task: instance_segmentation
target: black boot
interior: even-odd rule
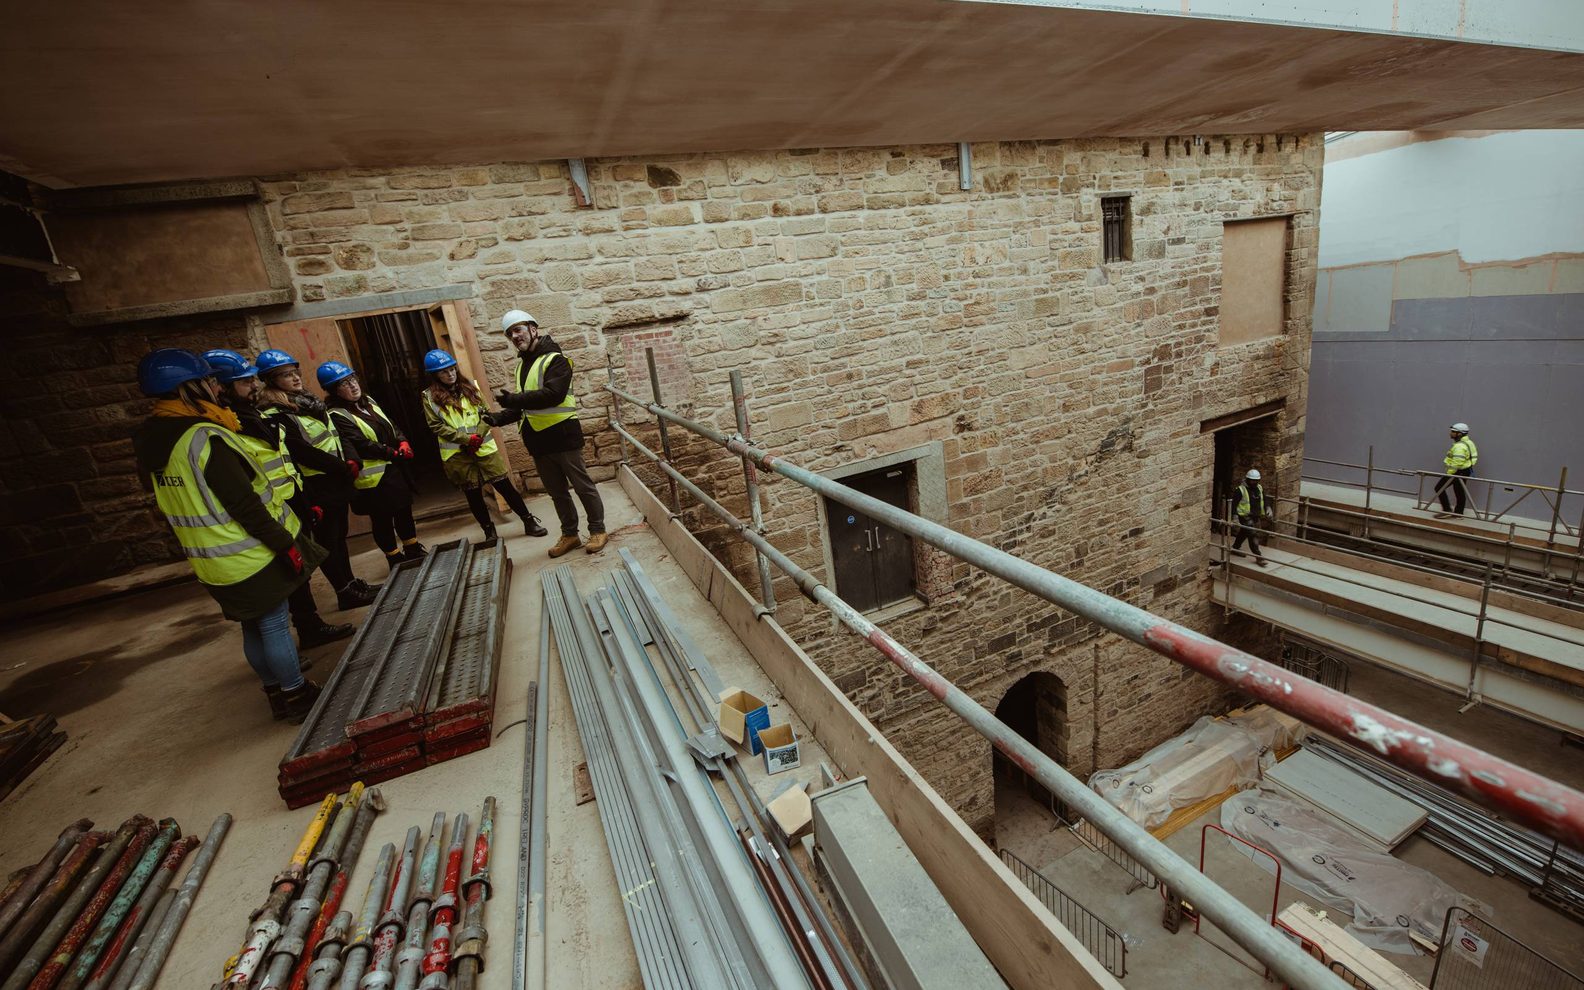
[[[407,559],[399,549],[398,551],[385,552],[385,558],[389,568],[393,570]]]
[[[369,606],[375,600],[377,592],[357,580],[353,580],[337,592],[338,609],[344,610]]]
[[[269,703],[272,719],[279,722],[287,717],[287,712],[283,693],[278,685],[264,685],[263,690]]]
[[[371,597],[376,595],[384,585],[378,584],[371,585],[360,578],[353,578],[352,585],[356,587],[360,593],[365,594]]]
[[[306,680],[298,689],[280,692],[284,712],[283,719],[292,724],[301,724],[311,712],[321,692],[320,686],[311,681]]]
[[[356,627],[350,624],[330,624],[315,615],[315,621],[306,623],[298,627],[299,649],[309,649],[352,636],[356,631]]]
[[[485,541],[493,540],[497,538],[497,531],[492,519],[486,518],[480,522],[483,535]]]
[[[548,535],[548,531],[544,528],[537,518],[530,513],[521,517],[525,527],[525,535],[532,537],[542,537]]]
[[[421,542],[414,541],[403,546],[403,560],[408,561],[419,560],[428,555],[428,550]]]

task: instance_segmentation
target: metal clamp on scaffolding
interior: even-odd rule
[[[1296,677],[1276,665],[793,464],[781,457],[609,384],[608,392],[653,414],[664,432],[666,424],[675,424],[757,465],[941,550],[1117,634],[1315,726],[1367,748],[1418,775],[1493,806],[1568,844],[1584,848],[1584,794],[1372,705]],[[1193,902],[1201,912],[1295,988],[1334,988],[1335,977],[1252,911],[1110,805],[900,643],[884,632],[675,469],[669,459],[647,448],[613,417],[613,426],[626,443],[659,466],[673,485],[681,486],[798,584],[799,588],[916,681],[1030,775],[1112,839],[1145,868]]]

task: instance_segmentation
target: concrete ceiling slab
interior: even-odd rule
[[[693,0],[337,0],[211,0],[53,3],[21,0],[9,5],[0,48],[0,165],[56,187],[270,174],[317,168],[394,166],[819,146],[859,146],[1097,136],[1584,126],[1584,54],[1285,25],[963,0]]]

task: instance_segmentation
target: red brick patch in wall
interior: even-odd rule
[[[690,404],[692,397],[692,377],[683,343],[676,337],[673,326],[662,325],[631,329],[620,334],[624,365],[628,386],[634,393],[647,398],[651,393],[646,351],[653,348],[656,371],[659,379],[662,405],[679,406]]]

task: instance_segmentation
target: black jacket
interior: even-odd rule
[[[327,506],[348,502],[354,493],[352,474],[343,458],[313,446],[303,431],[296,415],[304,415],[322,419],[329,414],[323,404],[309,396],[294,396],[295,408],[283,407],[288,415],[265,416],[267,421],[279,424],[284,435],[287,449],[299,470],[310,469],[323,473],[315,475],[304,474],[304,490],[313,504]],[[360,459],[347,447],[347,459]],[[331,426],[340,432],[335,420],[330,420]]]
[[[345,416],[333,416],[332,420],[343,442],[343,449],[352,452],[359,461],[381,460],[390,462],[378,485],[371,489],[357,489],[350,503],[353,511],[363,515],[382,515],[412,504],[413,487],[407,472],[408,462],[397,457],[396,448],[407,439],[393,422],[374,414],[359,405],[336,401],[329,404],[334,409],[346,411],[371,426],[377,438],[371,442],[355,424],[348,423]]]
[[[534,430],[523,415],[525,410],[545,409],[559,405],[571,390],[573,369],[570,360],[563,356],[560,360],[552,359],[547,365],[539,389],[531,391],[504,390],[497,396],[503,408],[502,412],[489,414],[490,425],[503,426],[520,422],[523,442],[530,454],[539,455],[582,450],[584,439],[580,423],[576,416],[543,430]],[[563,350],[548,336],[540,336],[532,351],[519,353],[519,367],[516,381],[521,383],[523,372],[545,353],[561,355]]]

